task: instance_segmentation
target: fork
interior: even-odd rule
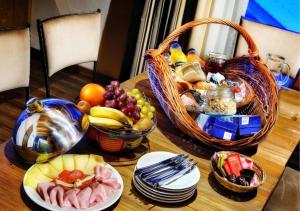
[[[140,175],[144,173],[148,173],[153,171],[157,171],[164,168],[165,167],[173,163],[174,162],[180,161],[181,162],[188,157],[186,155],[181,154],[173,157],[151,165],[141,168],[137,169],[135,172],[135,174]]]
[[[147,174],[142,174],[140,177],[145,180],[150,180],[154,178],[161,177],[165,175],[171,174],[169,173],[172,171],[176,171],[184,169],[186,164],[190,163],[193,160],[191,159],[186,159],[181,162],[175,164],[177,165],[170,166],[167,168],[160,171],[154,171],[150,172]]]
[[[159,187],[166,184],[170,184],[178,179],[183,176],[191,172],[195,167],[197,163],[195,162],[190,162],[192,163],[185,164],[185,166],[183,169],[172,171],[168,174],[164,176],[157,178],[154,179],[149,181],[148,179],[147,183],[151,185],[155,188]]]

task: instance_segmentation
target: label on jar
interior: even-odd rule
[[[224,140],[231,140],[232,135],[233,134],[225,131],[223,137]]]
[[[242,117],[241,125],[248,125],[249,123],[249,117]]]

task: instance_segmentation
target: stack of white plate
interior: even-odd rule
[[[143,195],[151,199],[159,202],[168,203],[175,203],[182,202],[187,200],[193,196],[197,188],[197,184],[200,178],[200,172],[196,166],[192,171],[186,174],[172,182],[168,184],[164,185],[155,188],[145,182],[138,176],[133,176],[133,184],[138,191]],[[141,157],[138,161],[135,169],[139,169],[162,161],[178,155],[168,152],[151,152]]]

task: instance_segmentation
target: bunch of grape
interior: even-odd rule
[[[123,88],[120,87],[120,83],[117,81],[111,81],[110,85],[106,85],[106,91],[104,95],[105,101],[105,107],[109,107],[121,110],[126,116],[131,117],[135,120],[139,120],[140,118],[140,109],[137,105],[137,100],[133,97],[126,94]]]
[[[149,102],[144,98],[142,92],[141,94],[140,90],[135,88],[136,89],[132,89],[131,92],[127,92],[128,96],[130,96],[134,97],[137,101],[137,105],[140,109],[141,111],[140,115],[142,116],[140,117],[149,117],[147,118],[152,119],[154,115],[155,109],[155,107],[151,106]]]

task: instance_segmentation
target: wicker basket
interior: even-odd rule
[[[232,183],[219,174],[217,168],[217,160],[215,160],[215,155],[213,155],[210,160],[210,163],[211,169],[217,181],[224,187],[234,192],[244,193],[252,191],[256,189],[261,185],[264,183],[266,177],[264,172],[261,166],[257,164],[257,163],[253,161],[253,169],[255,172],[256,173],[259,184],[258,184],[255,186],[244,186]],[[227,155],[230,153],[232,153],[232,151],[221,151],[217,153],[227,154],[225,155]],[[242,157],[252,160],[250,157],[240,154],[238,154]]]
[[[274,78],[271,72],[263,62],[259,56],[256,46],[249,34],[239,25],[226,20],[218,19],[209,18],[192,21],[180,27],[173,32],[160,44],[158,49],[152,49],[147,51],[145,56],[147,64],[147,69],[152,89],[160,103],[166,114],[175,126],[188,135],[208,145],[219,149],[236,150],[252,146],[257,145],[273,126],[277,118],[278,102],[278,92]],[[251,102],[238,108],[238,114],[246,114],[261,115],[263,128],[259,132],[252,136],[234,141],[221,140],[213,137],[202,131],[194,120],[187,112],[182,102],[177,90],[176,84],[172,76],[167,62],[163,54],[168,50],[169,44],[184,32],[196,26],[210,23],[221,24],[229,26],[238,31],[244,38],[248,45],[249,56],[234,58],[226,62],[223,74],[227,77],[233,77],[245,80],[252,88],[254,92]]]

